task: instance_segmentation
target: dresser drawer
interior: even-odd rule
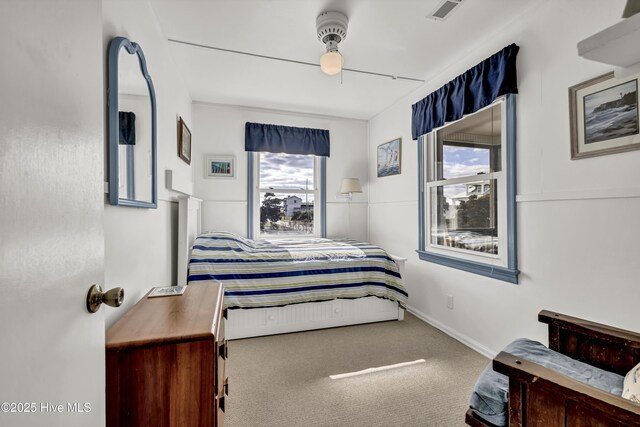
[[[227,399],[228,381],[225,376],[225,371],[226,361],[228,357],[228,343],[225,337],[225,323],[227,316],[227,308],[223,307],[218,322],[216,330],[216,341],[215,345],[216,349],[216,387],[215,385],[216,393],[215,398],[216,426],[222,426],[224,422],[224,413],[226,409]]]
[[[224,415],[226,410],[227,400],[227,395],[224,393],[227,388],[227,384],[226,382],[221,388],[220,392],[215,398],[216,423],[216,426],[222,426],[224,422]]]
[[[228,342],[225,337],[224,330],[227,311],[225,307],[222,312],[221,319],[219,319],[216,335],[216,354],[217,358],[216,363],[216,395],[227,394],[228,386],[224,386],[227,379],[225,375],[225,366],[229,355]]]

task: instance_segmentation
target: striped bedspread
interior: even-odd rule
[[[339,298],[356,298],[368,296],[375,296],[399,302],[404,307],[408,298],[396,263],[384,250],[371,244],[315,238],[307,239],[249,240],[229,232],[210,232],[201,235],[195,240],[190,261],[188,282],[218,281],[223,283],[225,291],[225,304],[232,308],[272,307],[298,303],[329,300]]]

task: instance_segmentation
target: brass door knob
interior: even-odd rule
[[[103,293],[101,286],[93,284],[87,295],[86,305],[89,312],[94,313],[98,311],[102,303],[104,303],[112,307],[117,307],[121,306],[124,300],[124,289],[117,287]]]

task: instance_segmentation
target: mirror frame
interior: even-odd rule
[[[154,86],[147,69],[145,57],[141,47],[124,37],[116,37],[111,40],[108,50],[108,81],[107,90],[108,126],[109,190],[109,201],[111,205],[127,206],[145,208],[157,208],[157,132],[156,99]],[[119,110],[118,85],[119,55],[122,47],[130,54],[137,54],[141,72],[147,83],[151,104],[151,123],[152,127],[151,138],[152,166],[151,170],[152,185],[151,202],[120,198],[119,193]]]

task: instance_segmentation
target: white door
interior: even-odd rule
[[[85,296],[92,283],[102,284],[104,275],[104,239],[103,235],[104,117],[101,0],[1,0],[0,5],[0,420],[0,426],[103,426],[105,417],[104,308],[94,315],[85,309]]]

